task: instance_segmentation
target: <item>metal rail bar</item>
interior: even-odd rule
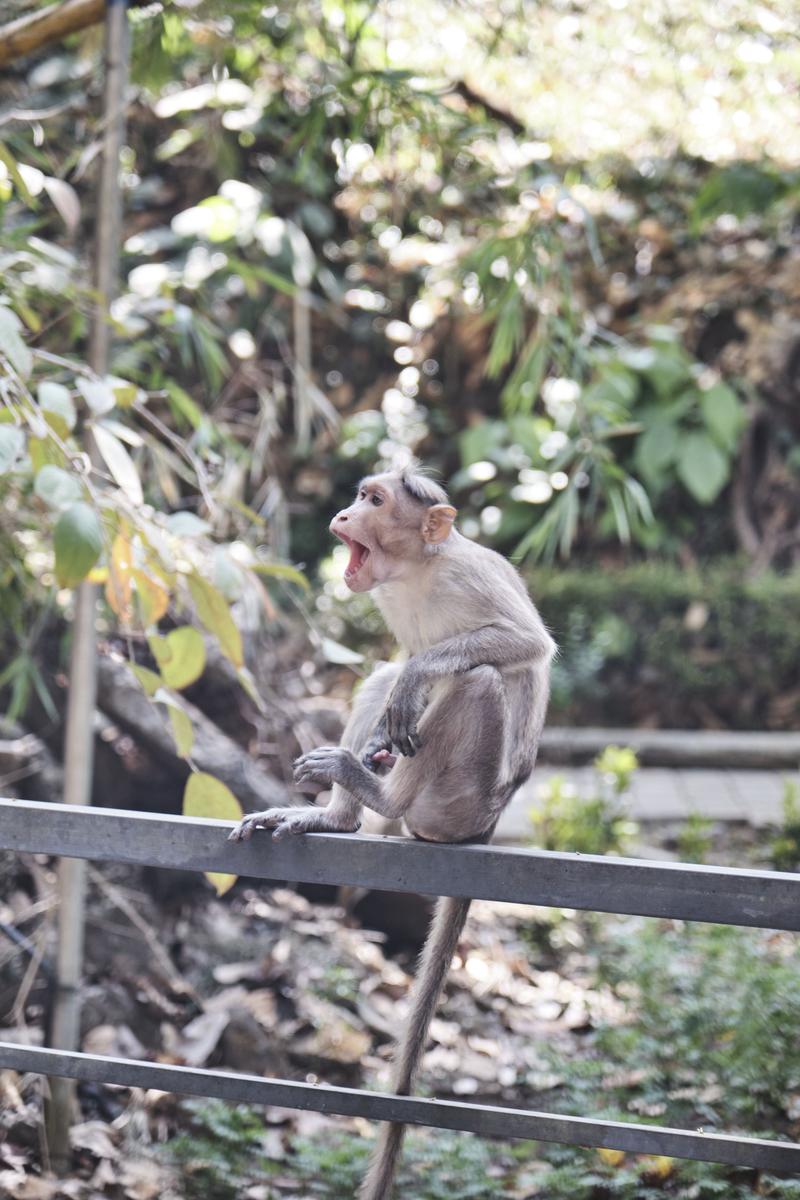
[[[0,848],[197,871],[224,871],[261,879],[354,884],[386,890],[411,891],[800,931],[800,875],[671,864],[481,846],[436,845],[409,840],[320,834],[273,843],[265,834],[244,845],[226,841],[231,823],[0,799]],[[800,1171],[800,1144],[561,1115],[510,1108],[382,1094],[358,1090],[0,1043],[0,1064],[21,1071],[262,1104],[274,1104],[328,1113],[470,1131],[488,1136],[526,1138],[791,1172]]]
[[[226,841],[232,823],[6,799],[0,801],[0,848],[187,870],[226,872],[259,879],[334,884],[346,883],[388,891],[415,892],[656,917],[800,931],[800,874],[713,867],[490,846],[432,844],[409,839],[317,834],[274,841],[262,832],[246,844]]]
[[[111,1083],[262,1105],[276,1105],[330,1114],[352,1116],[472,1132],[485,1136],[531,1139],[673,1157],[789,1172],[800,1170],[800,1144],[561,1115],[503,1107],[419,1098],[215,1071],[0,1043],[0,1062],[12,1069],[73,1078],[94,1083]]]

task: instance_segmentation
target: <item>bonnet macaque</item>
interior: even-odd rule
[[[257,828],[272,829],[274,839],[288,834],[358,830],[363,806],[390,820],[402,819],[409,833],[421,839],[444,842],[487,841],[512,794],[531,774],[548,701],[550,661],[556,648],[514,568],[502,556],[465,538],[454,527],[455,512],[442,488],[414,467],[364,478],[352,505],[335,516],[329,528],[351,551],[344,578],[352,592],[371,591],[388,625],[405,653],[404,661],[378,667],[359,690],[340,745],[315,749],[295,762],[295,781],[302,791],[333,789],[327,807],[279,808],[245,817],[230,837],[247,840]],[[397,1049],[393,1085],[398,1094],[410,1093],[438,997],[467,916],[469,899],[440,898],[417,972],[408,1021]],[[362,1200],[388,1200],[404,1127],[386,1125],[360,1195]]]

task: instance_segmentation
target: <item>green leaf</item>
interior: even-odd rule
[[[189,511],[181,511],[169,515],[165,523],[169,532],[177,536],[186,537],[196,537],[211,533],[212,526],[206,521]]]
[[[242,568],[231,556],[226,547],[219,546],[214,549],[211,564],[211,573],[214,584],[229,603],[241,598],[244,577]]]
[[[249,565],[248,569],[260,575],[285,580],[298,585],[307,591],[310,586],[308,579],[299,569],[289,564],[256,562]]]
[[[93,435],[98,449],[114,480],[133,505],[140,507],[144,502],[142,488],[137,470],[127,450],[119,439],[108,428],[96,423],[93,427]]]
[[[185,788],[183,802],[183,815],[187,817],[224,820],[229,821],[239,821],[243,815],[241,806],[236,798],[226,785],[209,773],[195,772],[190,775]],[[238,876],[206,871],[206,875],[220,896],[227,892],[236,880]]]
[[[501,308],[493,333],[491,346],[485,369],[486,376],[491,379],[497,377],[510,360],[519,347],[523,336],[523,319],[522,298],[515,286]]]
[[[30,437],[28,445],[28,451],[33,471],[37,472],[43,466],[49,463],[63,467],[67,461],[59,446],[49,437],[44,438]]]
[[[76,412],[70,392],[66,387],[58,383],[46,380],[38,385],[37,396],[40,407],[51,425],[59,435],[63,437],[73,429],[76,423]],[[51,420],[52,416],[58,419],[57,425]]]
[[[102,549],[102,533],[99,516],[86,502],[79,501],[64,511],[57,522],[54,533],[55,566],[58,583],[64,587],[75,587],[83,581],[100,556]]]
[[[729,462],[716,443],[707,434],[695,431],[682,440],[677,462],[677,470],[679,477],[693,497],[703,504],[710,504],[719,494],[729,477]]]
[[[159,688],[153,696],[153,700],[164,704],[167,708],[179,757],[187,758],[190,754],[194,744],[195,737],[191,719],[182,704],[173,696],[163,688]]]
[[[176,690],[180,690],[195,682],[201,675],[204,669],[206,660],[205,644],[199,631],[190,626],[183,626],[163,636],[153,635],[148,638],[148,644],[158,665],[162,679],[167,686]]]
[[[153,697],[162,685],[163,681],[161,675],[137,664],[131,663],[129,665],[131,670],[143,688],[147,695]]]
[[[649,481],[659,482],[665,470],[674,463],[680,446],[680,437],[678,429],[674,423],[668,420],[656,418],[649,422],[642,436],[636,440],[634,455],[634,461],[641,474]]]
[[[787,194],[791,186],[790,177],[770,167],[756,163],[741,162],[713,170],[703,184],[696,197],[690,213],[690,228],[695,234],[708,222],[723,214],[729,213],[742,218],[752,213],[763,213]]]
[[[735,450],[744,424],[744,412],[743,405],[734,391],[724,383],[720,382],[700,394],[700,408],[706,428],[719,445],[730,454]]]
[[[94,415],[101,416],[112,410],[116,405],[116,398],[113,388],[108,380],[97,380],[80,377],[76,380],[76,385],[87,405]]]
[[[344,646],[332,639],[326,637],[321,639],[321,650],[328,662],[343,665],[355,665],[364,662],[364,656]]]
[[[31,353],[21,335],[22,324],[16,314],[6,305],[0,303],[0,353],[4,354],[18,374],[25,379],[31,373],[33,362]]]
[[[32,208],[38,208],[37,202],[30,192],[16,160],[4,143],[0,141],[0,160],[6,167],[10,176],[16,187],[20,197],[26,205]]]
[[[235,624],[226,600],[215,587],[195,572],[188,577],[188,584],[200,621],[217,639],[223,652],[237,667],[241,667],[244,662],[241,634]]]
[[[34,494],[50,507],[57,510],[65,508],[81,499],[83,494],[81,483],[76,477],[60,467],[52,464],[45,464],[36,474],[34,482]]]
[[[24,447],[25,437],[22,430],[14,426],[0,425],[0,474],[6,473],[13,468]]]

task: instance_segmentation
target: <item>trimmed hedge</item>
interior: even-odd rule
[[[654,562],[613,569],[538,569],[526,573],[530,590],[561,650],[554,671],[550,721],[586,725],[641,725],[680,728],[720,728],[790,730],[800,728],[800,573],[784,576],[769,574],[747,580],[742,563],[728,560],[701,570]]]

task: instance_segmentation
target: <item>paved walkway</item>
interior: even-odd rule
[[[684,820],[693,812],[716,821],[743,821],[757,827],[780,822],[785,781],[790,778],[800,787],[800,772],[787,770],[783,771],[748,769],[724,770],[719,769],[648,767],[637,770],[629,795],[629,812],[638,822]],[[594,782],[594,771],[587,767],[556,767],[541,765],[527,784],[517,793],[501,819],[495,840],[499,842],[515,842],[529,838],[531,833],[530,810],[535,805],[538,788],[553,775],[565,776],[583,794],[588,794]]]

